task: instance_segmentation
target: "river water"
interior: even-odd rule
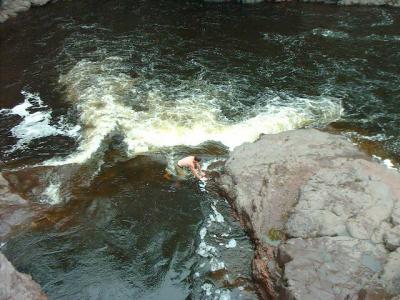
[[[212,180],[204,188],[192,180],[178,181],[171,173],[174,163],[185,155],[198,154],[207,165],[226,158],[230,150],[244,142],[254,141],[261,133],[274,133],[302,127],[323,127],[350,136],[370,153],[397,164],[400,152],[400,76],[400,10],[372,7],[339,7],[327,5],[286,3],[245,6],[233,4],[206,4],[199,1],[89,1],[61,1],[23,13],[0,26],[0,133],[1,167],[16,184],[17,190],[27,198],[48,208],[48,212],[28,228],[11,237],[1,249],[19,270],[30,273],[52,299],[257,299],[251,276],[252,243],[233,216],[226,201],[219,197]]]

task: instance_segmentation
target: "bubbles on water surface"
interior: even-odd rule
[[[57,124],[53,124],[52,119],[52,111],[48,106],[44,104],[39,94],[26,91],[22,91],[21,93],[24,97],[24,102],[15,106],[13,109],[4,109],[0,110],[0,115],[17,115],[21,117],[20,123],[11,129],[11,133],[17,140],[17,142],[10,151],[22,148],[27,147],[31,141],[41,138],[58,135],[68,136],[74,138],[78,136],[80,128],[79,124],[75,126],[66,123],[62,117]]]
[[[199,238],[196,254],[200,257],[193,271],[194,290],[196,294],[201,292],[205,299],[254,299],[254,294],[245,290],[253,289],[252,285],[249,281],[251,276],[250,269],[252,255],[252,250],[250,242],[241,230],[239,224],[229,214],[229,204],[225,201],[218,201],[206,198],[203,204],[203,214],[208,215],[198,232]],[[219,214],[222,218],[216,218]]]
[[[79,61],[67,74],[60,76],[60,84],[64,86],[69,100],[77,109],[81,128],[81,140],[78,150],[64,160],[52,160],[46,164],[85,163],[99,148],[106,135],[115,130],[123,136],[128,150],[128,156],[162,147],[172,147],[180,145],[195,146],[207,141],[214,141],[222,143],[231,149],[245,142],[255,141],[261,133],[275,133],[309,125],[315,123],[332,121],[340,117],[342,108],[338,99],[323,96],[306,98],[286,95],[284,100],[278,96],[265,95],[264,104],[246,108],[239,119],[231,119],[225,112],[231,101],[220,93],[221,87],[206,81],[190,80],[183,81],[179,86],[168,86],[156,80],[150,81],[144,78],[133,78],[120,71],[124,59],[113,56],[97,62],[86,60]]]

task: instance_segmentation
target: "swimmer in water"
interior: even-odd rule
[[[179,160],[175,168],[178,175],[180,175],[185,173],[185,168],[189,168],[192,173],[197,179],[202,181],[206,181],[207,179],[204,172],[202,172],[200,162],[201,160],[202,159],[196,156],[188,156],[184,158],[180,160]]]

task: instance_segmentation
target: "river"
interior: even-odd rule
[[[17,190],[27,198],[47,208],[46,215],[2,244],[1,249],[20,271],[30,273],[52,299],[257,299],[251,276],[252,243],[233,215],[227,202],[220,197],[212,180],[204,188],[193,180],[179,181],[173,175],[173,164],[183,156],[195,154],[200,156],[206,166],[226,158],[230,150],[243,143],[254,141],[259,135],[306,127],[323,128],[349,136],[371,154],[397,165],[400,152],[400,76],[400,10],[377,7],[339,7],[331,5],[289,3],[248,5],[203,3],[199,1],[100,1],[61,1],[22,13],[0,26],[0,169],[28,184],[17,184]]]

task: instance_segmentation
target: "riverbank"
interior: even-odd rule
[[[1,0],[0,11],[0,23],[4,22],[11,17],[15,17],[18,13],[26,11],[35,6],[42,6],[50,2],[52,0],[3,0],[2,2]]]
[[[43,6],[52,1],[50,0],[3,0],[0,5],[0,23],[4,23],[6,21],[10,18],[15,17],[18,13],[23,12],[28,10],[32,7],[36,7]],[[400,7],[400,0],[300,0],[297,2],[304,2],[321,3],[333,5],[346,6],[352,5],[365,6],[379,6]],[[205,0],[205,2],[216,3],[224,3],[235,2],[243,4],[255,4],[263,2],[286,2],[284,1],[275,1],[253,0]]]
[[[290,131],[274,135],[264,135],[257,142],[244,144],[233,151],[226,163],[224,172],[219,179],[221,188],[236,210],[242,223],[251,233],[256,245],[256,255],[253,261],[253,273],[263,299],[282,297],[286,299],[343,299],[347,297],[365,299],[366,295],[389,299],[400,293],[400,176],[398,172],[372,160],[344,137],[311,129]]]
[[[376,6],[385,5],[389,6],[400,7],[400,1],[398,0],[300,0],[297,2],[305,2],[322,3],[329,4],[346,6],[349,5],[363,5]],[[275,1],[253,0],[204,0],[207,2],[236,2],[244,4],[254,4],[264,2],[286,2],[284,1]]]

